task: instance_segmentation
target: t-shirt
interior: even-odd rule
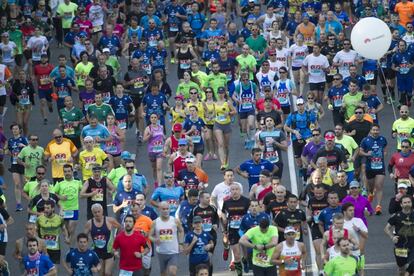
[[[326,81],[326,75],[324,70],[329,67],[329,62],[327,58],[323,55],[321,54],[317,56],[314,56],[314,54],[310,54],[304,59],[303,64],[308,70],[309,74],[309,83],[322,83]]]
[[[348,172],[349,171],[354,171],[354,165],[351,159],[354,152],[358,147],[358,145],[352,137],[347,135],[343,135],[343,136],[340,140],[337,138],[335,138],[335,143],[341,144],[346,150],[350,156],[349,155],[348,162],[348,168],[344,171]]]
[[[45,149],[45,155],[53,157],[52,166],[52,178],[64,178],[63,169],[63,164],[73,164],[68,160],[72,157],[70,156],[78,150],[71,140],[64,138],[61,144],[56,143],[54,140],[48,143]]]
[[[348,93],[344,95],[342,100],[345,105],[346,105],[345,110],[345,118],[348,119],[353,115],[357,106],[357,105],[361,100],[363,96],[364,95],[360,92],[355,93],[357,94],[352,95],[349,93]]]
[[[278,237],[278,231],[276,226],[270,225],[265,234],[260,230],[260,226],[256,226],[248,230],[245,234],[253,244],[257,245],[261,245],[270,243],[273,237]],[[270,267],[274,265],[270,263],[270,260],[274,250],[274,246],[273,248],[267,249],[265,252],[256,250],[254,247],[253,252],[252,261],[254,265],[261,267]]]
[[[31,145],[24,147],[20,152],[18,156],[18,158],[25,162],[25,163],[30,165],[25,167],[25,169],[24,173],[25,177],[29,179],[35,176],[36,174],[36,167],[42,164],[43,162],[43,157],[44,151],[43,147],[37,146],[34,149]]]
[[[241,68],[239,69],[244,70],[248,70],[250,71],[249,75],[249,79],[252,80],[253,80],[253,72],[249,69],[255,68],[257,64],[257,62],[253,55],[247,54],[249,55],[245,56],[242,54],[241,54],[236,57],[236,60],[239,64]]]
[[[405,121],[401,118],[395,121],[392,126],[392,131],[397,133],[397,149],[401,149],[401,141],[406,139],[410,140],[410,141],[413,146],[414,142],[414,138],[410,136],[412,135],[411,134],[414,130],[414,119],[410,117],[408,117]]]
[[[400,21],[399,21],[402,26],[407,26],[405,25],[409,22],[412,22],[412,18],[414,14],[414,3],[412,2],[407,1],[406,3],[402,3],[402,2],[396,4],[394,11],[397,13],[398,13]]]
[[[115,239],[113,246],[114,251],[119,249],[120,253],[120,259],[119,268],[128,271],[134,271],[142,269],[142,259],[135,256],[134,252],[142,252],[142,248],[146,246],[146,240],[144,236],[140,232],[134,231],[131,235],[127,236],[123,230]]]
[[[194,232],[187,233],[185,237],[185,243],[187,244],[191,244],[194,237],[197,237],[198,240],[192,248],[189,255],[189,261],[190,265],[195,265],[208,262],[209,258],[208,252],[203,248],[210,243],[208,242],[212,241],[212,238],[210,234],[206,232],[202,231],[202,233],[198,234]]]
[[[329,261],[324,267],[324,271],[327,275],[332,276],[333,276],[356,275],[359,269],[360,269],[359,266],[358,262],[356,258],[352,256],[342,257],[344,256],[337,256]]]
[[[79,162],[82,168],[82,177],[85,182],[88,178],[92,177],[92,169],[94,165],[97,165],[102,166],[104,160],[107,159],[107,155],[102,149],[94,147],[91,151],[83,150],[79,155]]]
[[[254,160],[248,160],[241,164],[240,166],[240,170],[246,172],[250,175],[248,176],[249,190],[250,190],[253,185],[259,182],[259,178],[260,172],[264,169],[268,169],[271,173],[273,170],[275,165],[269,161],[264,159],[260,159],[258,163],[254,162]]]
[[[75,107],[71,108],[73,109],[67,110],[66,108],[62,108],[59,112],[60,113],[60,117],[63,123],[63,131],[65,136],[72,137],[79,137],[81,132],[79,123],[84,117],[83,113],[82,112],[79,108]],[[78,124],[75,128],[74,123],[74,122],[78,122]]]
[[[78,76],[77,81],[77,85],[80,86],[85,86],[85,81],[87,77],[88,77],[90,72],[94,66],[92,62],[88,62],[85,66],[85,64],[81,62],[77,64],[75,68],[75,71]]]
[[[60,200],[60,204],[61,208],[65,211],[69,210],[79,210],[79,193],[83,186],[81,181],[75,179],[69,180],[64,179],[64,180],[59,182],[55,185],[53,190],[57,195],[62,196],[67,196],[67,200]]]
[[[58,14],[62,17],[62,27],[65,29],[69,29],[71,26],[72,21],[75,15],[75,13],[78,7],[78,5],[72,2],[69,2],[69,4],[65,4],[64,2],[58,6],[57,13]]]
[[[42,276],[48,274],[51,270],[55,268],[55,266],[52,262],[48,256],[41,254],[38,258],[34,259],[30,259],[29,256],[24,256],[23,261],[24,268],[27,275],[33,275]]]
[[[39,216],[36,222],[39,232],[39,237],[45,240],[46,248],[50,250],[60,250],[60,240],[61,228],[64,223],[64,219],[60,216],[55,214],[51,217],[47,217],[44,215]]]
[[[76,247],[75,249],[72,249],[67,253],[65,261],[68,263],[73,270],[73,276],[93,276],[93,274],[91,270],[92,268],[97,266],[100,262],[99,258],[95,252],[95,251],[88,249],[84,252],[79,251]]]

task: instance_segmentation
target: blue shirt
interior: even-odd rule
[[[143,27],[144,29],[148,29],[149,27],[149,19],[153,19],[155,23],[158,28],[162,27],[162,22],[158,16],[156,15],[152,15],[154,16],[150,17],[147,15],[146,15],[141,18],[140,23],[139,25]]]
[[[90,136],[94,138],[98,137],[102,138],[106,138],[110,136],[111,135],[108,130],[105,126],[101,124],[97,124],[97,126],[93,128],[89,125],[88,125],[82,128],[81,135],[84,139],[86,136]],[[100,145],[100,146],[103,150],[105,146],[105,142],[101,142]]]
[[[70,264],[70,266],[73,270],[73,276],[92,276],[93,274],[91,270],[92,268],[97,266],[98,265],[100,261],[98,256],[97,255],[94,251],[89,249],[84,252],[81,252],[77,249],[72,249],[67,253],[66,258],[66,262]]]
[[[123,208],[119,211],[120,216],[119,217],[121,222],[122,222],[126,215],[130,214],[131,212],[131,205],[133,201],[135,201],[137,195],[142,193],[137,190],[133,189],[130,191],[126,192],[123,187],[122,185],[122,190],[117,192],[115,197],[113,203],[115,206],[119,206],[124,202],[122,201],[127,200],[129,202],[128,206]]]
[[[397,77],[402,77],[411,78],[411,74],[410,73],[411,69],[407,67],[408,65],[413,63],[413,56],[410,52],[406,51],[402,52],[398,51],[393,55],[392,59],[392,63],[395,67],[399,67],[399,71],[397,73]]]
[[[65,77],[63,80],[61,77],[54,79],[54,87],[56,88],[56,92],[58,96],[58,99],[62,100],[67,96],[71,96],[72,92],[72,87],[75,87],[75,83],[73,79],[68,77]],[[71,87],[70,86],[68,85],[71,85]]]
[[[164,186],[162,186],[155,189],[151,198],[152,200],[161,202],[166,201],[170,206],[170,214],[171,216],[175,216],[176,211],[178,207],[178,205],[181,199],[184,195],[184,189],[181,187],[174,187],[168,188]]]
[[[157,94],[159,95],[152,95],[152,93],[147,93],[144,97],[142,101],[144,108],[145,106],[146,118],[149,119],[150,115],[155,113],[156,114],[160,117],[164,117],[164,110],[163,103],[167,103],[167,101],[166,96],[162,93]]]
[[[370,135],[363,139],[360,146],[365,152],[372,151],[372,152],[371,156],[367,157],[366,158],[366,169],[369,170],[385,170],[384,155],[384,149],[387,145],[387,141],[385,137],[381,136],[379,136],[376,138]]]
[[[191,244],[194,237],[195,235],[198,239],[197,243],[193,246],[189,255],[189,263],[192,265],[196,265],[201,263],[205,263],[209,260],[209,256],[207,251],[203,248],[210,243],[208,242],[212,241],[212,238],[210,234],[206,232],[202,231],[203,232],[199,235],[193,232],[188,233],[185,237],[185,243],[187,244]]]
[[[183,20],[182,19],[177,17],[176,14],[177,12],[181,15],[186,16],[186,10],[180,5],[174,4],[170,4],[164,9],[164,13],[168,18],[167,25],[168,23],[168,30],[171,32],[177,32],[181,29]]]
[[[24,148],[24,146],[28,145],[28,141],[26,137],[22,136],[21,136],[17,138],[9,138],[7,142],[9,153],[10,151],[11,157],[11,163],[14,164],[18,164],[17,161],[18,153],[19,155],[20,151]],[[18,144],[23,144],[23,146],[21,145]]]
[[[75,77],[75,73],[74,69],[69,66],[66,65],[66,76],[72,79],[76,78]],[[59,70],[59,66],[56,66],[52,71],[50,74],[50,77],[54,79],[59,78],[60,76]]]
[[[149,206],[145,206],[145,208],[141,211],[143,215],[147,216],[148,217],[152,219],[150,220],[154,220],[153,221],[158,218],[158,214],[156,212],[153,207]]]
[[[185,200],[180,203],[180,205],[178,215],[184,230],[184,233],[187,234],[190,230],[188,223],[188,219],[193,209],[196,205],[190,205],[188,201],[189,200]]]
[[[202,38],[205,39],[210,40],[217,39],[225,35],[221,29],[212,30],[209,28],[210,29],[206,29],[201,35]]]
[[[183,128],[187,133],[194,125],[196,128],[197,129],[189,134],[192,140],[193,144],[198,144],[202,145],[203,144],[202,131],[205,126],[205,122],[200,118],[199,118],[195,121],[194,121],[189,117],[187,117],[184,122],[183,124]]]
[[[203,13],[198,12],[197,14],[193,14],[188,16],[188,21],[193,31],[196,35],[196,38],[200,38],[202,34],[202,29],[205,23],[206,23],[206,19]]]
[[[132,175],[132,186],[133,190],[136,190],[141,193],[144,193],[144,190],[147,186],[147,181],[144,175],[143,175],[136,173]],[[123,190],[123,185],[122,181],[124,176],[120,178],[120,179],[117,186],[117,192],[122,192]]]
[[[258,225],[262,219],[266,219],[270,221],[271,220],[269,215],[267,213],[263,212],[258,213],[256,216],[254,216],[249,212],[245,215],[244,215],[241,221],[240,227],[239,230],[239,235],[241,236],[245,233],[250,229]]]
[[[41,254],[39,259],[35,260],[30,260],[29,256],[24,256],[23,261],[24,266],[25,270],[28,275],[35,275],[42,276],[50,272],[55,266],[52,262],[48,256]]]
[[[126,120],[128,119],[129,110],[128,112],[131,103],[133,103],[131,97],[127,95],[122,95],[124,96],[120,98],[116,95],[111,97],[108,103],[112,108],[115,114],[115,117],[117,121]]]
[[[356,75],[356,77],[349,76],[344,79],[342,83],[348,88],[351,81],[351,80],[355,80],[357,83],[360,90],[362,90],[364,84],[366,84],[366,81],[364,77],[360,75]]]
[[[271,173],[273,170],[275,165],[269,161],[264,159],[260,159],[258,163],[255,163],[254,160],[248,160],[241,164],[240,166],[240,170],[243,171],[247,172],[249,175],[248,180],[249,186],[249,190],[251,189],[252,185],[253,185],[259,182],[259,176],[261,171],[265,169],[269,170]]]
[[[332,224],[332,220],[333,216],[337,213],[342,213],[342,208],[340,205],[335,208],[327,207],[322,210],[319,215],[319,221],[324,223],[324,231],[327,231]]]
[[[157,47],[159,41],[163,40],[163,35],[161,30],[157,28],[152,29],[154,30],[146,29],[145,30],[144,29],[143,36],[148,42],[149,47]]]
[[[302,113],[297,112],[289,114],[285,124],[290,127],[293,128],[298,131],[302,137],[300,137],[304,140],[308,139],[312,135],[310,127],[310,124],[315,124],[317,116],[314,112],[305,111]],[[292,139],[293,141],[297,140],[297,139],[296,135],[292,133]],[[295,126],[293,126],[293,122],[295,122]]]
[[[120,40],[117,35],[113,35],[110,37],[106,36],[102,36],[99,41],[98,46],[101,49],[105,48],[109,48],[111,56],[112,55],[116,55],[117,52],[120,48],[121,50],[121,44]]]
[[[330,99],[334,109],[337,110],[341,109],[343,100],[343,96],[349,92],[347,86],[343,85],[342,86],[338,88],[338,87],[333,86],[329,89],[328,94],[328,98]]]
[[[158,69],[165,69],[165,59],[168,55],[166,49],[162,49],[161,51],[157,50],[154,50],[152,53],[153,62],[152,63],[152,68],[153,70]]]

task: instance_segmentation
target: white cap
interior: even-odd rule
[[[105,53],[110,53],[110,49],[108,48],[103,48],[102,52]]]

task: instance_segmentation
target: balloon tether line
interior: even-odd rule
[[[390,92],[388,83],[384,73],[384,71],[379,61],[378,60],[378,65],[379,67],[384,80],[386,88],[386,95],[390,100],[390,101],[392,108],[395,121],[396,120],[397,120],[396,112],[394,102],[391,96],[391,92]]]

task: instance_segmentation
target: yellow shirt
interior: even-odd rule
[[[231,121],[231,119],[229,115],[230,110],[228,102],[224,102],[224,103],[220,105],[221,104],[215,103],[215,105],[214,105],[216,117],[215,120],[216,123],[224,125],[225,124],[229,124]]]
[[[334,183],[333,182],[331,175],[331,169],[329,168],[327,168],[326,172],[323,176],[322,179],[322,183],[329,186],[333,186]]]
[[[71,161],[71,157],[77,150],[76,146],[74,145],[72,141],[66,138],[62,138],[62,144],[57,144],[55,140],[49,142],[45,149],[45,156],[50,156],[52,159],[52,178],[64,178],[63,169],[63,165],[68,164],[73,165],[73,162]]]
[[[92,175],[92,169],[94,165],[98,165],[100,166],[102,165],[104,160],[108,158],[106,154],[102,149],[94,147],[91,151],[84,150],[80,153],[79,158],[79,162],[82,168],[82,173],[83,179],[84,181],[91,177]]]
[[[199,101],[195,104],[189,101],[189,102],[186,103],[187,110],[188,109],[192,106],[196,106],[198,110],[198,117],[199,117],[205,121],[205,112],[203,103],[200,101]]]

